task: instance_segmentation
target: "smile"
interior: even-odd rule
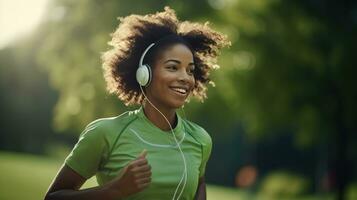
[[[171,87],[172,90],[176,92],[174,93],[178,93],[180,95],[186,95],[188,93],[187,89],[175,87]]]

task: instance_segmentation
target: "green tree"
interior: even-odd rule
[[[25,40],[21,40],[15,45],[0,50],[0,115],[0,148],[3,150],[20,151],[41,154],[45,152],[46,144],[50,139],[50,137],[53,132],[51,125],[52,109],[57,97],[57,93],[49,87],[47,76],[45,72],[38,70],[35,60],[33,59],[36,55],[36,51],[31,51],[36,48],[37,40],[28,38]]]
[[[350,180],[349,175],[352,171],[351,162],[356,155],[356,136],[357,90],[353,89],[356,84],[356,60],[353,55],[356,48],[356,18],[353,11],[357,4],[349,1],[331,1],[323,2],[301,1],[257,1],[238,1],[227,6],[220,13],[223,26],[230,30],[232,38],[237,38],[230,52],[226,53],[222,62],[224,66],[233,66],[222,70],[222,74],[217,74],[220,85],[217,91],[218,96],[211,99],[212,101],[223,98],[226,106],[225,115],[242,120],[249,135],[260,138],[270,135],[280,129],[291,130],[295,133],[297,144],[301,147],[305,147],[318,144],[327,144],[329,148],[329,156],[336,166],[336,180],[338,195],[338,199],[344,199],[344,193],[346,186]]]

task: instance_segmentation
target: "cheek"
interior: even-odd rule
[[[196,81],[194,77],[193,76],[190,80],[191,90],[191,92],[194,88],[196,84]]]
[[[162,72],[161,72],[156,69],[154,69],[152,73],[153,73],[151,79],[152,77],[151,84],[154,85],[159,85],[159,84],[162,80],[163,76],[162,78]]]
[[[164,90],[167,85],[167,80],[161,73],[161,76],[154,76],[152,80],[151,85],[154,90],[161,91],[162,93],[163,88]]]

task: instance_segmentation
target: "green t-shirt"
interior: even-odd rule
[[[89,124],[81,134],[79,139],[72,151],[65,160],[66,165],[85,178],[89,178],[96,174],[98,184],[102,185],[116,177],[125,166],[131,161],[137,158],[143,149],[147,149],[147,154],[146,158],[151,166],[152,176],[150,185],[142,191],[125,198],[128,200],[143,200],[171,199],[182,176],[184,169],[183,159],[181,154],[174,139],[171,131],[163,131],[150,122],[145,115],[141,106],[138,110],[126,112],[116,117],[99,119]],[[205,130],[196,124],[183,119],[177,114],[177,124],[174,129],[174,133],[184,153],[187,166],[187,182],[180,199],[187,200],[193,199],[197,190],[199,177],[204,177],[205,167],[210,155],[212,146],[211,138]],[[177,192],[176,199],[183,185],[182,183]]]

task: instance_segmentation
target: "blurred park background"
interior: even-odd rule
[[[126,107],[115,97],[107,94],[101,68],[100,56],[108,47],[109,35],[118,25],[117,17],[133,14],[145,14],[162,11],[166,4],[176,11],[179,19],[202,22],[209,21],[212,27],[227,34],[233,45],[222,52],[219,62],[220,68],[211,74],[216,86],[209,87],[207,100],[202,104],[194,100],[185,106],[185,117],[203,126],[210,134],[214,142],[212,154],[206,172],[209,200],[257,199],[268,200],[290,199],[313,200],[322,199],[357,200],[357,91],[356,87],[357,59],[357,2],[350,0],[155,0],[150,1],[140,0],[32,0],[0,0],[0,183],[0,200],[41,199],[85,125],[97,118],[117,115],[127,110],[136,109]],[[84,187],[90,187],[96,184],[92,178]]]

